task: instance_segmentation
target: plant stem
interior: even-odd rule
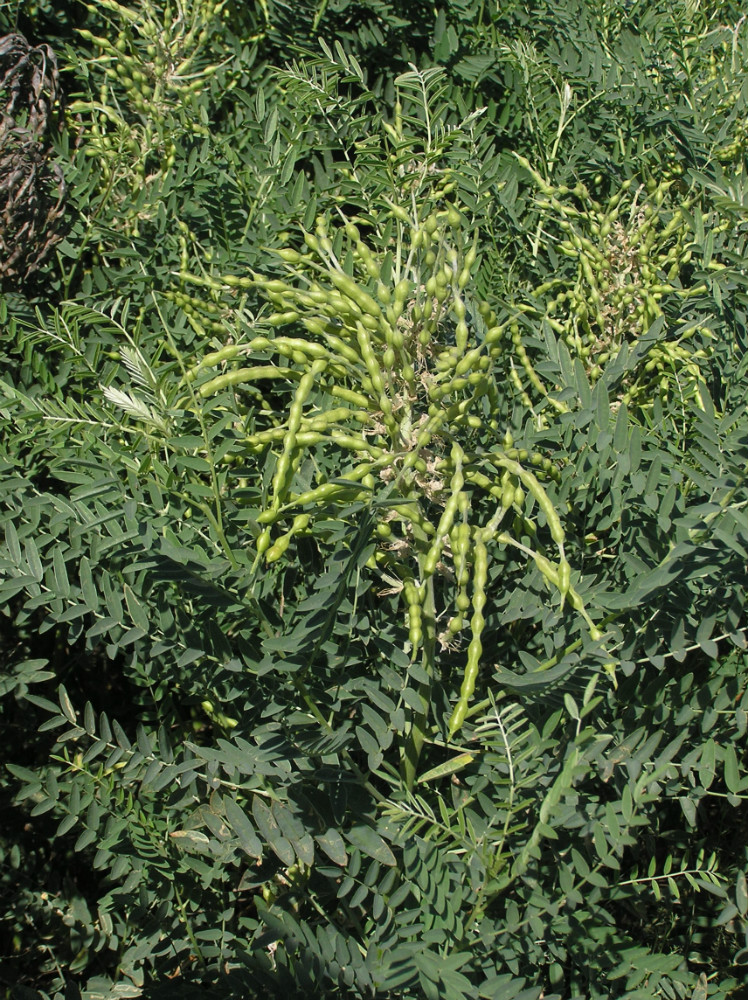
[[[173,882],[177,906],[189,940],[196,958],[201,966],[205,966],[205,961],[201,950],[196,938],[189,918],[186,911],[186,907],[179,891],[178,883],[175,879]]]

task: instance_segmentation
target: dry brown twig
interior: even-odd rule
[[[55,110],[60,101],[59,78],[55,54],[49,45],[31,46],[20,32],[0,37],[0,282],[18,285],[37,269],[59,239],[65,204],[66,186],[61,167],[54,160],[52,134],[57,125]]]

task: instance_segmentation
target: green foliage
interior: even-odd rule
[[[0,985],[21,997],[379,997],[501,1000],[737,997],[748,959],[748,861],[741,838],[748,798],[747,480],[748,476],[745,123],[746,25],[736,10],[614,3],[517,6],[457,0],[435,10],[414,4],[156,2],[129,6],[108,2],[67,9],[53,38],[46,4],[20,4],[18,25],[55,45],[69,100],[57,152],[69,188],[68,233],[33,281],[0,300],[0,561],[3,745],[0,846]]]

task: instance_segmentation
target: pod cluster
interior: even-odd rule
[[[677,393],[697,399],[702,377],[699,363],[706,355],[697,342],[710,334],[697,323],[677,323],[678,334],[672,332],[672,317],[679,317],[683,303],[707,292],[707,284],[689,280],[694,238],[689,215],[695,200],[678,192],[683,185],[677,176],[641,184],[634,178],[627,181],[604,203],[597,202],[583,183],[574,187],[549,185],[524,159],[520,158],[539,190],[538,205],[543,212],[543,230],[555,240],[550,246],[556,254],[569,258],[575,266],[570,276],[566,271],[533,289],[533,302],[521,307],[531,324],[544,321],[584,365],[591,382],[599,378],[607,361],[626,343],[633,344],[662,316],[666,319],[663,336],[647,353],[638,369],[629,375],[621,397],[627,404],[648,405],[655,394]],[[518,347],[521,343],[521,327],[518,322],[513,333]]]
[[[394,209],[385,234],[363,235],[364,222],[318,220],[315,232],[302,232],[303,244],[274,251],[285,272],[273,278],[255,273],[206,278],[183,274],[182,279],[215,291],[256,292],[269,304],[253,337],[207,354],[186,376],[197,399],[234,392],[234,405],[248,413],[244,450],[274,462],[263,508],[257,515],[256,558],[270,564],[282,558],[295,538],[312,530],[315,517],[327,517],[342,505],[375,497],[380,517],[375,529],[378,546],[370,562],[390,591],[403,595],[412,658],[432,659],[435,640],[445,649],[459,646],[462,631],[470,632],[465,680],[448,729],[453,736],[462,725],[481,665],[488,566],[499,549],[511,549],[520,560],[533,563],[551,587],[594,628],[572,583],[561,520],[542,482],[559,475],[549,458],[520,449],[497,425],[501,392],[506,392],[504,354],[513,348],[510,320],[500,324],[490,306],[473,295],[478,248],[456,206],[448,205],[421,218]],[[334,479],[322,475],[306,489],[299,489],[297,473],[308,454],[326,456],[317,466],[334,470]],[[286,408],[268,405],[259,418],[256,400],[285,390]]]
[[[207,79],[218,68],[205,57],[216,23],[223,13],[227,0],[199,0],[161,9],[146,0],[131,8],[114,0],[102,0],[96,6],[97,13],[103,7],[112,15],[116,29],[110,37],[97,36],[87,29],[78,29],[78,34],[98,52],[95,61],[104,67],[104,78],[99,88],[98,100],[77,100],[68,107],[69,115],[86,115],[85,146],[86,155],[97,160],[105,184],[128,179],[132,193],[140,188],[146,174],[167,173],[175,163],[176,145],[160,126],[167,110],[181,107],[203,88]],[[202,128],[193,122],[190,126],[193,132]],[[137,235],[137,222],[133,221],[133,235]]]

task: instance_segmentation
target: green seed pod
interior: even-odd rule
[[[376,526],[375,532],[379,538],[384,541],[389,541],[393,539],[394,533],[390,522],[379,522]]]
[[[409,639],[411,646],[411,657],[414,659],[422,640],[422,611],[420,591],[412,579],[406,579],[403,584],[403,592],[407,605],[409,632]]]
[[[265,555],[266,563],[269,564],[278,560],[285,554],[294,536],[306,530],[310,522],[310,515],[303,513],[296,516],[293,521],[291,528],[272,545],[267,550]]]
[[[256,547],[258,555],[261,556],[266,552],[271,545],[271,536],[269,528],[265,528],[258,537],[256,541]]]
[[[401,327],[397,324],[393,326],[387,323],[386,324],[383,319],[380,323],[380,328],[384,335],[385,341],[389,343],[395,350],[401,352],[404,344],[404,335]]]
[[[457,284],[459,289],[463,289],[467,286],[470,281],[471,275],[471,271],[469,267],[464,267],[459,273],[457,279]]]
[[[464,617],[462,613],[458,613],[449,620],[447,627],[447,636],[457,636],[464,626]],[[468,600],[468,606],[469,604],[469,598]]]
[[[285,312],[272,314],[266,319],[270,326],[277,327],[288,325],[295,322],[300,318],[300,313],[290,310]]]
[[[470,598],[466,591],[459,591],[456,597],[456,601],[455,601],[457,609],[462,613],[468,611],[471,605]]]
[[[220,278],[223,284],[231,288],[239,288],[245,290],[251,289],[255,282],[252,278],[230,275]],[[279,282],[283,287],[284,292],[287,287],[284,284]]]
[[[277,508],[282,501],[288,489],[291,470],[291,464],[296,444],[296,436],[300,428],[304,403],[312,390],[316,379],[326,366],[326,360],[315,360],[311,369],[302,376],[289,411],[288,428],[283,450],[277,463],[272,485],[273,495],[273,507]]]
[[[403,303],[407,300],[410,293],[411,285],[410,281],[407,279],[403,279],[396,284],[394,291],[394,297],[395,303]]]
[[[391,214],[399,221],[406,224],[410,224],[411,219],[406,209],[391,202],[388,202]]]
[[[506,469],[518,478],[535,499],[544,515],[553,540],[561,549],[564,543],[565,535],[558,514],[550,499],[537,478],[520,464],[509,459],[504,455],[495,453],[491,456],[497,466]]]
[[[455,468],[450,484],[451,494],[443,512],[436,530],[435,538],[423,563],[422,574],[424,579],[433,575],[442,552],[445,538],[450,535],[455,516],[460,508],[461,500],[461,494],[464,484],[462,469],[464,455],[460,446],[455,442],[452,448],[451,458]]]
[[[501,343],[504,336],[504,327],[499,325],[495,325],[487,330],[485,337],[485,342],[490,348]]]
[[[278,539],[269,547],[265,553],[265,558],[267,565],[277,561],[283,556],[289,547],[292,536],[291,532],[287,532]]]
[[[447,223],[454,229],[459,228],[462,222],[462,217],[455,207],[450,207],[447,212]]]
[[[366,366],[372,387],[377,396],[381,397],[384,393],[384,386],[381,371],[368,332],[360,323],[357,326],[357,340],[362,360]]]
[[[276,255],[286,262],[293,264],[297,264],[303,261],[304,259],[303,255],[294,250],[289,248],[279,249],[275,251]]]
[[[358,286],[354,280],[340,272],[330,271],[329,278],[339,291],[353,302],[364,312],[377,319],[381,316],[381,308],[369,294]]]
[[[369,254],[362,257],[367,274],[373,279],[378,280],[381,273],[381,267],[375,258]]]
[[[482,612],[486,602],[485,589],[487,580],[488,558],[485,542],[480,534],[476,537],[474,551],[473,614],[471,621],[472,637],[468,648],[467,661],[459,698],[449,721],[448,728],[450,739],[460,730],[466,716],[470,700],[474,692],[479,671],[482,648],[481,636],[485,622]]]
[[[501,507],[505,510],[509,510],[513,505],[515,501],[515,488],[511,480],[509,477],[502,487],[501,500]]]
[[[470,577],[469,562],[471,539],[470,525],[465,521],[461,521],[454,529],[450,535],[456,583],[461,588],[467,587]]]
[[[391,293],[391,289],[380,281],[377,285],[377,296],[380,302],[385,305],[389,305],[392,297]]]
[[[307,246],[315,253],[319,254],[320,250],[320,242],[318,238],[314,235],[310,233],[304,233],[304,239]]]
[[[539,552],[534,552],[533,557],[536,564],[545,578],[556,588],[560,590],[559,568]]]
[[[297,374],[290,369],[271,366],[255,366],[257,367],[237,369],[220,375],[200,386],[198,393],[203,399],[227,388],[249,383],[262,378],[292,378]]]

